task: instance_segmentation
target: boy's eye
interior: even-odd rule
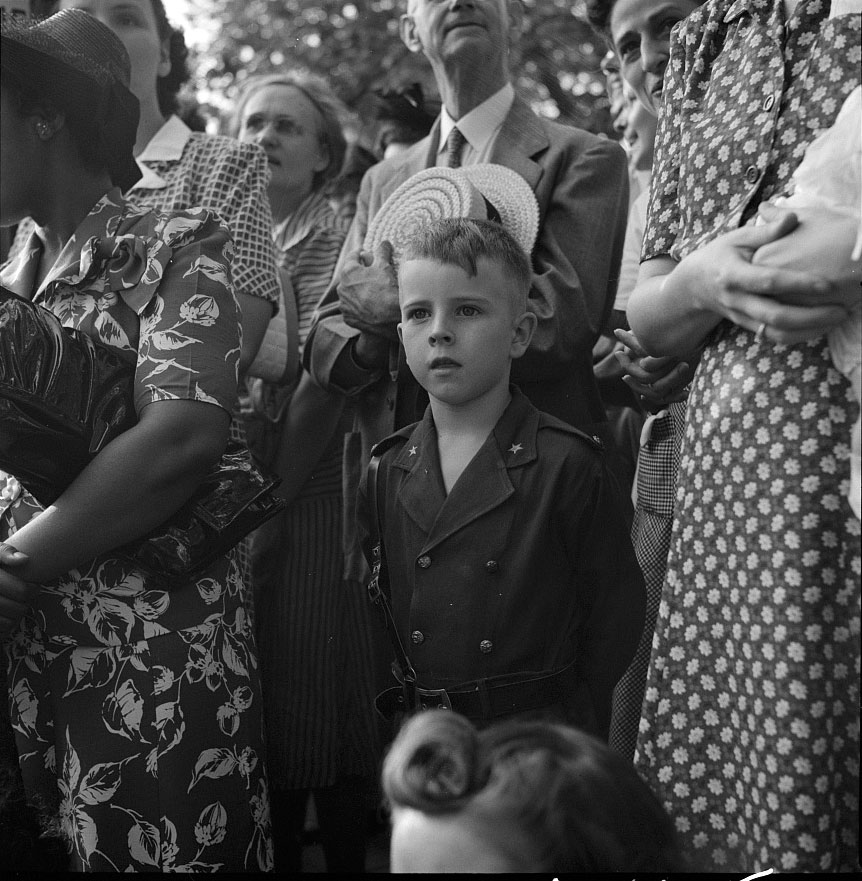
[[[407,316],[408,320],[422,320],[428,317],[429,313],[427,309],[421,308],[416,308],[408,311]]]
[[[292,132],[301,133],[299,128],[292,120],[284,119],[279,119],[276,124],[276,130],[280,133],[285,134],[294,133]]]
[[[459,308],[459,313],[468,317],[472,317],[480,314],[480,311],[477,307],[469,305],[465,305]]]

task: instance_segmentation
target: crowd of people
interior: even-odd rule
[[[363,873],[368,837],[382,805],[391,827],[392,872],[859,871],[860,377],[862,373],[862,93],[859,0],[586,0],[588,20],[609,49],[603,63],[616,141],[537,115],[511,84],[510,55],[524,24],[519,0],[404,0],[397,12],[401,41],[428,61],[440,100],[415,85],[375,93],[376,134],[361,145],[347,128],[348,112],[325,79],[285,67],[244,78],[216,135],[179,95],[189,78],[185,41],[160,0],[56,0],[2,19],[0,224],[11,233],[0,277],[0,624],[5,700],[0,718],[0,840],[11,868],[87,871],[300,871],[310,801],[330,872]],[[17,322],[33,306],[51,315],[61,338],[118,362],[129,377],[130,426],[112,436],[100,422],[80,471],[49,493],[35,475],[57,456],[57,396]],[[229,453],[258,488],[239,501],[241,480],[221,480],[217,506],[200,500]],[[192,568],[188,557],[201,535],[230,535]],[[266,499],[266,522],[230,532]]]

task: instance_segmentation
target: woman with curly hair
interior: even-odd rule
[[[384,793],[392,811],[391,872],[629,872],[674,872],[688,869],[677,845],[673,824],[656,797],[640,779],[629,762],[604,743],[574,728],[544,720],[511,720],[478,730],[464,717],[447,710],[430,710],[412,717],[400,731],[384,761],[382,779]]]

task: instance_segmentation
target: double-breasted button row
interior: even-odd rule
[[[428,555],[423,555],[418,557],[416,562],[419,568],[424,569],[430,568],[432,564],[432,558]],[[499,563],[495,560],[490,560],[485,563],[485,570],[490,574],[498,573],[500,568]]]
[[[493,649],[493,645],[492,641],[486,639],[481,641],[479,645],[479,648],[481,652],[486,654],[491,652]]]
[[[411,639],[413,643],[417,645],[422,644],[425,640],[425,636],[420,630],[416,630],[411,633]]]

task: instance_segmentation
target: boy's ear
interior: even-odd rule
[[[403,324],[399,321],[396,328],[398,336],[399,341],[403,346]]]
[[[530,312],[524,312],[515,321],[513,325],[513,332],[510,353],[512,358],[519,358],[526,352],[536,328],[537,324],[537,320],[536,315]]]

